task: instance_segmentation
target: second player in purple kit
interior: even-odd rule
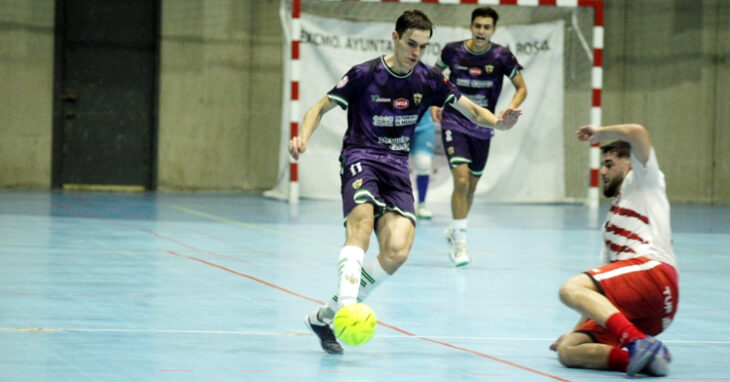
[[[335,314],[341,307],[365,299],[375,287],[387,280],[407,259],[415,235],[415,216],[408,164],[410,142],[415,126],[430,106],[452,105],[480,125],[508,129],[514,126],[521,112],[511,107],[499,117],[465,97],[438,71],[421,63],[420,59],[432,36],[432,23],[426,15],[417,10],[405,11],[398,19],[392,37],[394,49],[393,53],[354,66],[327,95],[323,97],[305,113],[300,133],[289,141],[289,152],[296,159],[306,151],[308,141],[325,113],[337,106],[347,109],[348,123],[340,155],[343,205],[346,233],[345,243],[339,254],[338,292],[324,304],[305,318],[306,324],[317,336],[324,351],[339,355],[343,350],[332,332],[331,325]],[[377,257],[364,261],[373,229],[378,237],[379,253]]]
[[[495,31],[499,16],[495,10],[489,7],[476,8],[472,13],[470,28],[472,35],[471,39],[449,43],[444,48],[435,68],[442,70],[450,69],[449,78],[461,91],[464,95],[475,103],[493,112],[501,92],[504,77],[509,78],[515,87],[516,91],[508,107],[499,116],[507,110],[516,109],[527,96],[526,84],[520,72],[523,68],[507,47],[490,42]],[[444,107],[441,114],[442,140],[452,173],[454,187],[451,200],[452,222],[444,232],[449,245],[449,258],[457,267],[466,265],[470,262],[466,242],[467,218],[479,180],[483,173],[488,158],[493,129],[474,123],[453,107]]]

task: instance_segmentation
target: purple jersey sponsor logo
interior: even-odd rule
[[[398,109],[404,109],[408,107],[409,106],[409,102],[407,99],[403,98],[398,98],[393,102],[393,106]]]

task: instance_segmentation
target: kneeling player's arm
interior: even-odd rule
[[[620,124],[601,127],[598,131],[599,136],[599,140],[623,140],[628,142],[631,146],[632,154],[644,164],[648,161],[651,149],[651,143],[648,132],[642,125],[636,124]]]

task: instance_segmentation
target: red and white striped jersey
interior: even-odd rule
[[[603,227],[604,246],[601,252],[602,259],[605,263],[643,256],[666,263],[676,268],[676,257],[672,247],[670,219],[670,207],[666,194],[666,187],[664,176],[659,167],[654,150],[652,147],[647,164],[642,164],[632,153],[631,158],[632,168],[624,179],[618,196],[611,206]]]

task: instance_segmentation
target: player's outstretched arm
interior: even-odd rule
[[[521,114],[521,110],[512,108],[508,108],[502,113],[502,117],[495,116],[492,112],[485,108],[481,107],[463,95],[456,102],[452,104],[456,109],[469,119],[478,124],[484,126],[494,127],[501,130],[507,130],[511,128],[515,125]]]
[[[640,161],[645,164],[648,160],[651,149],[651,143],[648,131],[642,125],[636,124],[621,124],[599,127],[592,125],[587,125],[579,128],[576,134],[577,138],[582,141],[590,141],[590,143],[597,143],[601,141],[605,141],[622,140],[628,142],[631,146],[632,154]]]
[[[512,82],[515,88],[515,93],[510,103],[507,108],[517,109],[527,97],[527,87],[524,78],[521,73],[518,72],[512,79]],[[501,118],[507,109],[501,110],[498,116]]]
[[[306,112],[299,131],[298,135],[290,139],[288,148],[289,152],[296,161],[298,159],[300,154],[306,151],[308,141],[311,136],[320,123],[322,116],[336,106],[337,104],[327,96],[324,96]]]

